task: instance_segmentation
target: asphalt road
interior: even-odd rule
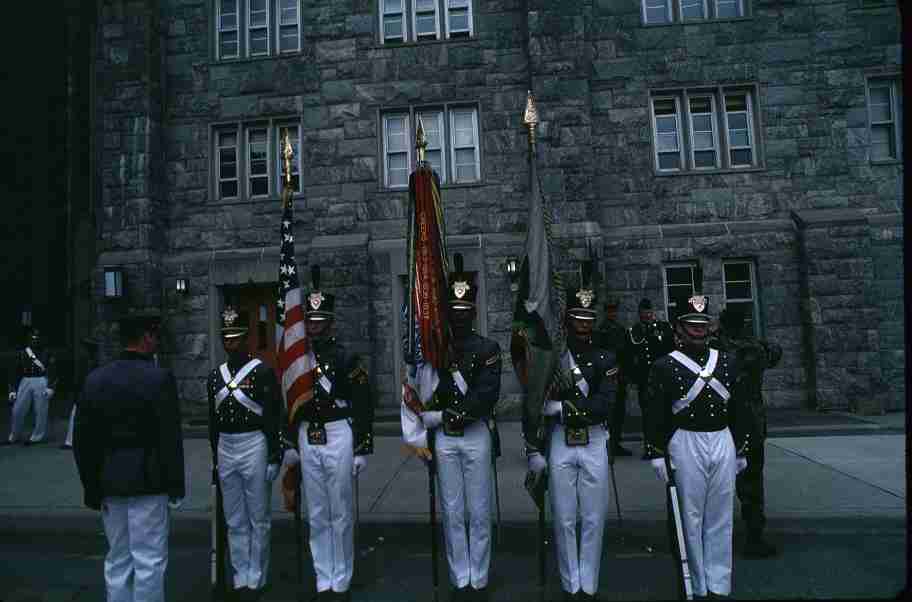
[[[815,599],[894,598],[906,585],[906,528],[903,520],[885,518],[780,520],[770,525],[770,539],[783,549],[779,557],[762,560],[743,560],[738,552],[741,537],[737,527],[733,594],[739,599]],[[99,521],[60,517],[0,518],[0,601],[5,602],[96,602],[104,599],[102,568],[106,545]],[[433,600],[427,526],[411,524],[370,524],[360,528],[353,597],[356,601],[397,602]],[[651,522],[616,524],[614,515],[607,528],[601,578],[602,600],[662,600],[675,598],[673,566],[663,524]],[[505,524],[494,558],[491,577],[492,601],[538,601],[535,523]],[[202,520],[173,521],[167,582],[167,600],[210,600],[208,580],[209,525]],[[284,517],[273,522],[272,589],[263,597],[264,602],[294,601],[297,597],[293,522]],[[548,599],[558,597],[559,585],[552,553],[548,561]],[[309,556],[305,550],[303,600],[307,600],[314,587]],[[440,602],[449,601],[445,559],[440,555]]]

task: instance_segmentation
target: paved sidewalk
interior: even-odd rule
[[[827,424],[783,424],[771,417],[770,438],[767,442],[767,511],[770,519],[806,517],[871,516],[904,519],[906,511],[904,413],[871,418],[848,415],[816,415],[816,419]],[[0,448],[0,517],[64,515],[91,517],[95,513],[82,507],[82,491],[71,452],[57,449],[66,429],[66,421],[57,418],[51,426],[51,443],[31,447],[13,446]],[[420,522],[427,520],[427,473],[423,462],[406,453],[398,433],[398,423],[380,423],[366,474],[359,479],[361,520],[368,523]],[[615,466],[622,516],[629,520],[662,521],[665,516],[663,488],[648,464],[638,458],[642,449],[635,432],[625,436],[625,444],[636,455],[618,459]],[[535,521],[536,512],[522,485],[526,469],[519,423],[507,422],[500,425],[504,452],[497,462],[502,520],[509,522]],[[206,438],[187,437],[185,441],[188,493],[183,510],[174,514],[175,520],[207,518],[211,509],[210,494],[211,456]],[[291,515],[282,510],[277,481],[273,497],[274,519],[289,520]],[[613,499],[609,503],[612,518],[616,511]]]

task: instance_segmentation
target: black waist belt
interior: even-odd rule
[[[573,428],[589,427],[603,425],[606,419],[602,418],[596,417],[589,416],[591,417],[578,417],[570,421]],[[558,424],[568,426],[567,421],[565,421],[563,415],[558,415],[554,416],[549,416],[545,418],[551,421],[551,425]]]
[[[302,420],[307,422],[328,423],[351,418],[351,410],[348,408],[341,408],[337,406],[332,407],[310,408],[305,407],[301,414]]]
[[[713,418],[699,420],[691,419],[682,420],[675,417],[672,421],[672,425],[676,428],[690,431],[701,432],[710,432],[721,431],[728,427],[727,417],[722,417],[722,419],[711,419]]]
[[[259,425],[219,425],[218,430],[219,433],[236,434],[259,431],[263,430],[263,427]]]

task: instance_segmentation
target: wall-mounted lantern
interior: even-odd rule
[[[511,256],[506,259],[504,266],[504,270],[510,280],[511,285],[510,286],[512,292],[517,292],[519,288],[518,278],[519,280],[519,265],[517,259]]]
[[[104,269],[104,298],[112,300],[121,299],[123,296],[123,268],[116,266],[106,266]]]
[[[32,313],[30,309],[23,309],[21,319],[22,326],[27,327],[31,327],[32,323]]]
[[[188,294],[189,290],[189,282],[187,278],[179,277],[176,281],[175,289],[178,294],[184,295]]]

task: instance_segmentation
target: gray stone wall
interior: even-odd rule
[[[536,93],[540,114],[538,171],[557,223],[559,267],[570,275],[591,242],[602,261],[604,291],[622,296],[621,320],[631,324],[639,297],[662,298],[662,263],[700,259],[718,311],[724,259],[754,259],[764,335],[784,345],[783,363],[766,377],[769,403],[795,407],[818,395],[822,374],[870,374],[860,388],[883,386],[879,403],[892,408],[902,403],[902,274],[895,259],[901,254],[902,162],[872,163],[867,159],[866,77],[900,73],[900,38],[896,6],[860,9],[857,0],[790,2],[748,0],[750,15],[743,19],[651,27],[641,25],[639,0],[585,0],[573,2],[475,0],[472,39],[386,45],[379,42],[376,0],[301,1],[302,47],[300,53],[263,59],[215,60],[213,3],[208,0],[125,2],[101,1],[97,59],[99,132],[101,264],[116,260],[135,267],[130,292],[166,309],[181,393],[194,413],[202,408],[204,378],[218,354],[212,346],[222,285],[275,281],[280,207],[277,195],[257,202],[222,202],[214,196],[213,127],[271,119],[294,120],[302,126],[302,192],[296,197],[295,230],[304,284],[311,261],[324,266],[326,288],[339,295],[340,340],[370,357],[373,388],[380,405],[394,410],[398,394],[396,283],[404,244],[407,192],[383,189],[380,118],[383,111],[458,101],[478,104],[483,179],[477,184],[443,186],[448,234],[465,247],[483,276],[486,296],[480,324],[501,345],[507,367],[513,300],[502,267],[506,257],[521,255],[526,226],[529,167],[526,134],[519,124],[528,89]],[[758,169],[669,176],[654,173],[650,90],[745,83],[756,91]],[[817,290],[830,285],[812,272],[844,257],[847,247],[864,254],[855,283],[868,289],[869,324],[859,345],[856,363],[849,368],[838,354],[807,360],[808,343],[825,344],[801,303],[813,297],[837,304],[842,293]],[[799,233],[791,212],[847,208],[866,216],[867,229]],[[518,399],[518,387],[510,369],[503,377],[505,410]],[[190,276],[191,294],[179,298],[166,292],[178,275]],[[106,309],[97,318],[106,325],[115,313]]]

